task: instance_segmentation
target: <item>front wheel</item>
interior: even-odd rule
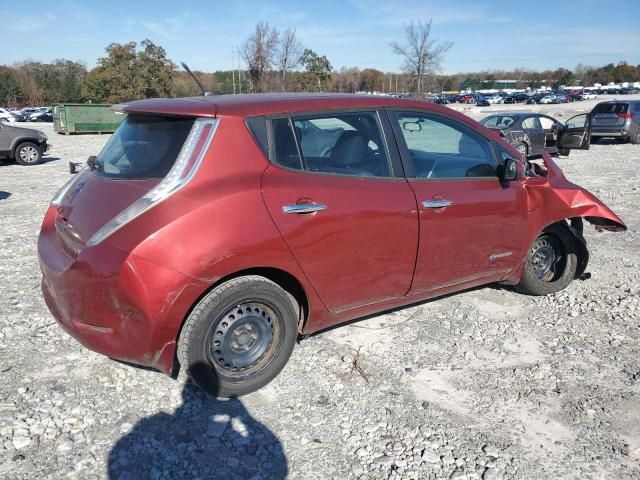
[[[544,230],[534,241],[527,255],[522,276],[520,282],[516,287],[521,293],[538,296],[552,294],[560,291],[567,287],[575,276],[577,265],[577,258],[575,241],[569,230],[556,223]]]
[[[215,288],[200,301],[186,320],[178,344],[178,357],[181,367],[202,388],[215,397],[232,397],[244,395],[257,390],[268,383],[281,371],[291,354],[297,337],[297,315],[295,306],[287,292],[266,278],[258,276],[246,276],[230,280]]]
[[[16,149],[15,154],[15,158],[18,164],[27,166],[34,165],[40,163],[42,156],[42,149],[37,144],[30,142],[22,142]]]
[[[528,148],[526,144],[521,142],[521,143],[518,144],[516,148],[521,155],[524,161],[525,160],[526,161],[528,154]]]

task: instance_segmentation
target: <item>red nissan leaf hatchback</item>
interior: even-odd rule
[[[585,270],[589,255],[582,233],[582,217],[602,230],[623,231],[625,224],[591,193],[569,182],[547,153],[537,165],[525,163],[509,143],[471,119],[442,106],[414,100],[372,96],[277,94],[142,100],[120,106],[126,118],[99,154],[55,195],[44,219],[38,245],[44,299],[61,326],[85,346],[116,359],[152,367],[170,375],[184,368],[200,386],[220,396],[242,395],[260,388],[276,376],[291,355],[296,338],[355,318],[494,281],[514,286],[525,294],[542,295],[560,291]]]

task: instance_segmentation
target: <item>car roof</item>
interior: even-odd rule
[[[244,117],[298,112],[352,108],[404,107],[410,109],[416,108],[430,110],[436,113],[445,113],[449,116],[468,118],[451,109],[429,102],[419,100],[378,95],[345,94],[325,93],[271,93],[267,94],[245,94],[191,97],[170,99],[150,99],[134,101],[115,106],[114,109],[130,113],[150,113],[214,117],[219,115],[238,116]]]

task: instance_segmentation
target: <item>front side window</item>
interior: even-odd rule
[[[586,127],[587,119],[587,114],[583,114],[572,117],[568,121],[567,119],[566,128],[582,128]]]
[[[435,117],[412,113],[397,113],[397,121],[406,144],[409,157],[413,164],[416,177],[432,179],[443,178],[496,177],[496,166],[489,142],[474,131],[458,122],[440,117]]]
[[[303,169],[314,172],[361,176],[390,177],[389,162],[376,112],[357,112],[277,119],[272,121],[275,162],[288,168]]]

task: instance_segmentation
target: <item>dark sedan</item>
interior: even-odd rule
[[[590,120],[588,114],[581,114],[570,118],[564,124],[550,116],[529,112],[492,114],[479,122],[488,128],[500,131],[502,136],[518,149],[524,158],[540,155],[545,151],[551,154],[568,155],[571,149],[588,149],[590,137]]]

